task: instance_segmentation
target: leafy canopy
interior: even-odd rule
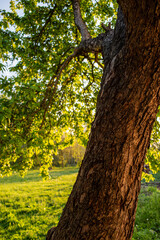
[[[94,116],[97,96],[103,69],[100,67],[103,63],[101,55],[99,53],[99,65],[96,63],[94,54],[92,53],[74,58],[62,69],[66,59],[73,53],[74,48],[80,44],[81,40],[81,36],[74,23],[74,16],[72,6],[72,1],[68,0],[64,1],[60,0],[10,0],[10,12],[1,9],[0,34],[0,56],[1,60],[0,65],[2,72],[0,81],[0,174],[3,175],[12,173],[12,171],[19,171],[22,175],[33,166],[34,158],[39,158],[41,162],[41,169],[42,175],[46,176],[48,168],[52,161],[52,155],[56,153],[57,149],[64,147],[72,143],[75,137],[81,140],[84,145],[86,144],[91,124]],[[105,0],[81,0],[81,14],[88,27],[91,36],[95,37],[104,31],[101,26],[102,22],[106,24],[110,21],[113,27],[115,25],[117,8],[117,1]],[[6,76],[6,71],[10,71],[10,75]],[[65,141],[60,138],[65,135]]]
[[[80,43],[81,37],[75,25],[71,1],[66,1],[58,0],[54,1],[26,0],[19,0],[15,1],[10,1],[11,12],[1,11],[2,18],[0,23],[1,45],[1,49],[0,56],[2,60],[0,66],[3,73],[0,79],[0,121],[1,125],[0,129],[1,133],[0,142],[1,151],[0,156],[0,164],[1,174],[8,174],[17,169],[23,175],[27,169],[32,167],[35,156],[41,159],[42,173],[45,174],[52,160],[52,156],[60,145],[62,145],[61,136],[65,134],[64,146],[72,143],[74,137],[80,138],[84,145],[86,144],[91,123],[95,112],[96,98],[98,93],[102,71],[99,66],[95,63],[93,53],[88,58],[81,56],[73,59],[68,66],[64,69],[57,82],[55,82],[62,66],[67,57],[72,53],[74,48]],[[87,1],[81,0],[82,16],[87,23],[90,33],[94,37],[104,30],[98,24],[100,19],[107,22],[110,17],[114,26],[116,15],[117,3],[108,1],[107,5],[105,1]],[[7,68],[7,63],[11,66],[7,69],[12,73],[5,77],[5,71]]]

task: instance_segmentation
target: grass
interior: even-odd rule
[[[78,169],[76,168],[67,168],[63,169],[54,169],[51,173],[51,179],[45,182],[41,178],[38,171],[30,171],[26,177],[22,178],[16,175],[10,177],[6,177],[0,180],[0,224],[0,239],[3,240],[23,240],[34,240],[45,239],[46,234],[50,227],[56,226],[58,222],[63,208],[71,191],[73,184],[75,181]]]
[[[139,197],[135,223],[134,232],[132,240],[160,240],[160,191],[154,186],[150,186],[150,184],[154,184],[154,182],[152,182],[145,185],[142,185],[141,191]],[[154,175],[156,183],[160,183],[160,172]]]
[[[23,179],[17,175],[0,179],[0,232],[0,240],[44,240],[47,232],[52,226],[56,226],[59,220],[63,208],[71,191],[72,187],[77,175],[78,168],[66,168],[64,169],[56,168],[50,172],[51,174],[51,179],[45,182],[40,178],[38,170],[30,171]],[[145,187],[142,188],[139,198],[134,234],[132,240],[160,240],[160,192],[154,187]],[[160,180],[157,174],[158,179],[156,181]]]

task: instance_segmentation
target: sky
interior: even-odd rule
[[[9,5],[10,0],[0,0],[0,9],[4,9],[8,11],[9,9],[10,3]]]

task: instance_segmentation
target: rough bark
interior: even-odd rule
[[[129,240],[132,238],[137,203],[141,182],[141,173],[143,168],[146,151],[149,146],[150,135],[160,101],[160,64],[159,60],[160,54],[159,38],[160,32],[160,4],[159,0],[137,1],[119,1],[123,11],[119,11],[116,27],[113,35],[109,40],[104,38],[102,46],[105,65],[104,74],[102,79],[100,92],[98,97],[96,115],[92,127],[85,155],[74,187],[62,214],[59,224],[48,239],[53,240]]]

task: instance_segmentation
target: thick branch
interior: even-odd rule
[[[72,59],[80,55],[85,55],[85,53],[87,53],[91,52],[96,54],[100,52],[102,52],[103,42],[104,36],[105,38],[105,40],[111,41],[111,36],[113,36],[113,30],[111,30],[107,32],[109,33],[104,34],[100,34],[98,37],[91,39],[86,40],[81,42],[79,46],[76,48],[75,48],[74,52],[70,55],[68,57],[63,63],[56,77],[56,79],[55,83],[57,87],[58,82],[63,70],[66,68]]]
[[[80,8],[80,0],[72,0],[72,4],[74,13],[74,17],[75,23],[80,32],[82,37],[82,41],[85,40],[90,39],[91,37],[91,36],[85,23],[82,18]]]

